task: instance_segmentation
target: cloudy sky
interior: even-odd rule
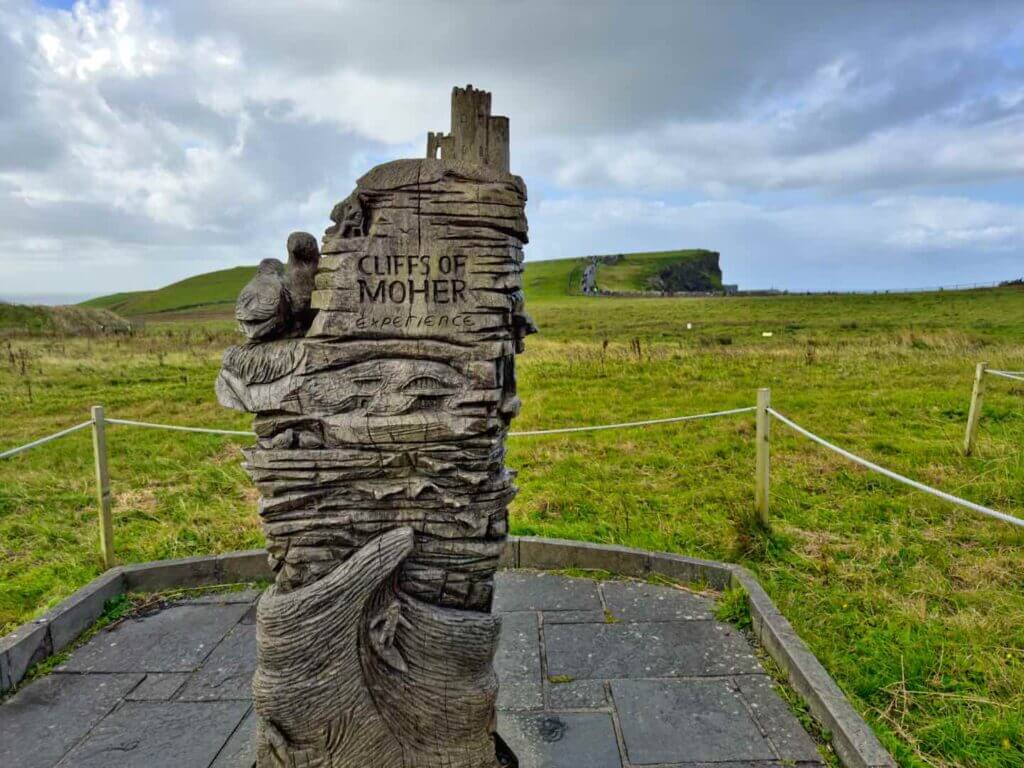
[[[494,110],[511,118],[513,168],[529,184],[530,260],[691,246],[720,250],[726,280],[748,288],[830,289],[919,287],[1024,276],[1024,11],[1018,2],[606,2],[407,2],[256,0],[99,0],[76,3],[0,0],[0,295],[52,294],[86,295],[154,287],[197,273],[281,256],[290,230],[323,231],[331,208],[368,167],[388,159],[422,155],[427,130],[447,130],[450,87],[468,83],[494,91]]]

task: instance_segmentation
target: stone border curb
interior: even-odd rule
[[[705,583],[717,589],[741,588],[746,592],[754,633],[765,650],[785,672],[789,682],[807,703],[811,712],[832,734],[832,746],[846,768],[896,768],[895,762],[808,647],[804,643],[749,570],[737,565],[624,547],[555,539],[510,536],[499,566],[548,570],[571,568],[602,570],[633,577],[659,575],[683,583]],[[155,562],[113,568],[85,586],[42,617],[25,624],[0,640],[0,693],[20,684],[30,667],[65,648],[103,614],[105,603],[125,591],[159,591],[176,587],[191,587],[274,578],[263,549]]]
[[[127,591],[147,591],[156,592],[177,587],[191,587],[274,578],[264,550],[251,550],[220,555],[161,561],[117,567],[109,570],[74,593],[41,617],[26,623],[0,639],[0,693],[4,693],[19,684],[32,666],[69,646],[102,615],[108,601]]]

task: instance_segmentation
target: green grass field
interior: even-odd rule
[[[772,515],[775,533],[768,541],[747,538],[744,524],[753,502],[753,417],[743,416],[625,431],[511,439],[508,464],[519,470],[520,493],[512,508],[513,532],[632,545],[745,563],[756,572],[770,594],[903,766],[1018,767],[1024,758],[1024,532],[891,483],[774,426]],[[578,260],[527,265],[528,306],[541,330],[520,360],[521,429],[641,419],[751,405],[759,386],[771,386],[774,406],[809,429],[867,457],[939,488],[1024,517],[1024,384],[991,379],[976,456],[965,458],[959,452],[975,362],[1024,370],[1024,289],[908,295],[682,299],[599,299],[567,295]],[[217,406],[212,389],[221,353],[236,337],[229,322],[186,311],[167,314],[131,338],[12,337],[0,343],[0,450],[85,419],[90,405],[102,402],[111,416],[245,430],[250,419]],[[117,553],[126,562],[218,552],[261,545],[253,488],[238,464],[245,439],[111,427],[109,433]],[[83,432],[0,464],[0,633],[41,612],[99,573],[89,435]]]

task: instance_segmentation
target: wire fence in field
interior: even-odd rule
[[[855,454],[813,433],[771,407],[770,390],[760,388],[756,405],[702,413],[626,422],[592,425],[579,425],[508,433],[508,437],[528,437],[647,427],[752,413],[756,413],[756,458],[754,511],[763,527],[770,527],[769,506],[769,481],[770,422],[774,419],[815,443],[869,470],[939,499],[1015,526],[1024,527],[1023,519],[962,498],[912,479]],[[114,563],[110,481],[107,465],[106,425],[111,424],[140,428],[239,437],[256,437],[256,432],[157,423],[106,417],[102,406],[94,406],[89,420],[22,445],[0,452],[0,459],[6,459],[92,426],[94,454],[100,515],[100,549],[105,563],[109,568]],[[965,453],[970,454],[974,446],[984,393],[984,376],[988,374],[1024,381],[1024,373],[989,369],[985,363],[979,363],[976,369],[965,443]]]

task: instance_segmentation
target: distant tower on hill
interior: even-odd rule
[[[490,167],[505,173],[509,173],[509,122],[507,117],[491,115],[491,92],[474,89],[471,84],[463,88],[453,87],[451,101],[451,133],[428,132],[426,157],[437,159],[456,160]]]

